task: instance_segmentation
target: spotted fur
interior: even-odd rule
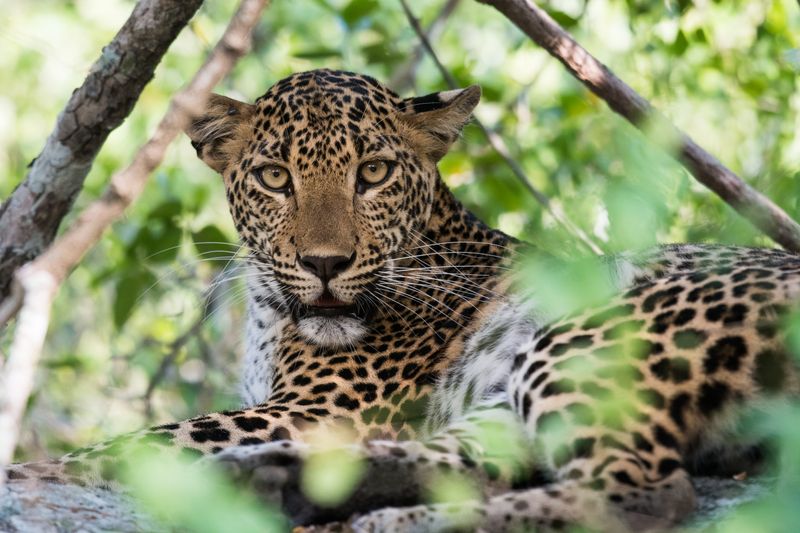
[[[613,287],[608,300],[560,318],[531,298],[510,295],[508,269],[523,245],[478,221],[446,189],[435,168],[479,101],[477,87],[404,100],[369,77],[320,69],[282,79],[252,105],[216,96],[188,131],[199,156],[224,177],[232,217],[250,256],[247,347],[242,388],[245,408],[160,426],[69,454],[56,462],[12,466],[9,478],[108,484],[128,445],[136,444],[166,453],[188,452],[217,457],[239,478],[259,477],[259,486],[285,507],[296,523],[317,522],[367,512],[351,524],[356,531],[428,531],[461,528],[501,531],[531,528],[558,529],[577,524],[608,530],[670,526],[691,512],[695,499],[687,472],[707,453],[722,454],[748,439],[730,433],[742,408],[763,406],[771,398],[797,395],[800,377],[780,334],[780,318],[800,297],[800,256],[782,251],[682,244],[605,258],[598,265]],[[332,424],[346,427],[356,438],[351,450],[366,457],[368,471],[352,502],[316,515],[288,483],[311,452],[303,437],[308,428]],[[486,499],[457,505],[422,506],[425,480],[454,469],[477,480]],[[359,168],[372,161],[389,162],[393,170],[377,184],[360,182]],[[263,171],[277,166],[292,177],[284,188],[265,186]],[[489,430],[522,452],[508,455],[484,437]]]

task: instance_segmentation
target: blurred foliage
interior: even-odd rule
[[[200,469],[179,460],[167,459],[163,456],[149,454],[143,450],[135,450],[137,458],[135,466],[123,473],[126,484],[152,514],[166,525],[174,527],[176,531],[189,531],[197,533],[216,533],[222,531],[232,531],[244,533],[276,533],[289,530],[289,526],[281,514],[266,506],[251,495],[233,486],[223,472],[212,464]]]
[[[333,424],[308,429],[303,440],[311,445],[311,453],[304,465],[301,477],[301,488],[310,501],[318,505],[331,507],[343,503],[352,493],[364,476],[366,468],[363,460],[347,445],[352,444],[354,437],[351,431],[334,423]]]
[[[204,293],[237,248],[219,177],[197,160],[186,138],[172,148],[142,197],[73,273],[57,299],[37,393],[31,400],[18,459],[42,458],[148,424],[234,406],[243,312],[240,274],[229,270],[207,298]],[[502,135],[531,180],[608,252],[660,243],[688,241],[767,245],[772,244],[584,88],[497,12],[470,0],[463,0],[433,46],[462,85],[481,84],[485,95],[476,115]],[[800,220],[800,90],[800,11],[795,0],[552,0],[540,3],[584,45],[703,146]],[[0,73],[0,197],[8,196],[40,149],[60,109],[132,8],[131,0],[0,0]],[[405,70],[418,42],[398,3],[373,0],[273,1],[257,31],[253,53],[243,59],[218,92],[251,101],[277,80],[293,72],[322,66],[364,72],[386,82]],[[533,200],[474,126],[467,127],[461,140],[439,166],[458,196],[487,222],[561,257],[583,253],[579,243]],[[174,44],[128,120],[109,137],[88,178],[75,212],[99,195],[113,172],[126,164],[165,111],[169,96],[189,79],[224,28],[235,3],[209,0]],[[431,61],[426,57],[416,66],[415,87],[395,87],[404,94],[422,94],[447,88]],[[425,25],[435,18],[444,0],[415,0],[412,6]],[[800,419],[792,423],[764,425],[796,442]],[[443,480],[441,492],[453,492],[453,480]],[[800,494],[795,478],[791,495]]]

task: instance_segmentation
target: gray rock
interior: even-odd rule
[[[13,483],[0,489],[0,533],[95,533],[113,531],[125,533],[132,532],[167,532],[166,528],[137,509],[134,503],[126,496],[103,489],[63,485]],[[739,481],[729,478],[698,477],[693,479],[698,496],[698,511],[683,525],[701,528],[715,523],[736,507],[770,494],[772,479],[756,478]],[[327,527],[311,529],[327,532]]]
[[[693,482],[698,498],[698,508],[694,515],[686,522],[686,526],[702,528],[714,524],[736,508],[744,504],[770,495],[775,480],[761,477],[749,478],[740,482],[732,478],[694,477]]]
[[[0,533],[64,533],[68,532],[93,533],[115,531],[123,533],[144,531],[157,533],[167,530],[149,517],[138,511],[130,499],[123,495],[99,488],[86,488],[69,485],[45,484],[12,483],[0,489]]]

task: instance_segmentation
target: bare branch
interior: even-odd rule
[[[551,215],[562,226],[592,252],[598,255],[603,255],[602,251],[581,228],[574,224],[559,207],[551,202],[549,197],[532,185],[521,165],[512,157],[510,151],[501,136],[485,126],[477,117],[473,117],[474,122],[481,130],[486,137],[493,149],[497,152],[512,171],[516,178]],[[459,88],[458,82],[449,71],[441,62],[415,16],[414,16],[405,0],[400,0],[401,4],[409,22],[419,38],[424,48],[434,62],[447,84],[452,89]]]
[[[18,323],[6,363],[0,367],[0,487],[4,478],[2,471],[12,458],[17,439],[20,421],[33,385],[35,375],[50,317],[51,305],[57,289],[57,282],[49,272],[32,270],[19,278],[20,292],[24,293],[23,304],[18,317]]]
[[[142,191],[149,175],[161,162],[168,146],[193,116],[202,110],[210,92],[249,48],[252,33],[268,0],[243,0],[218,44],[187,86],[173,97],[170,106],[150,140],[140,148],[129,166],[113,176],[109,187],[100,199],[88,206],[72,226],[41,256],[18,271],[14,279],[23,290],[24,295],[9,359],[9,369],[0,376],[0,469],[11,461],[24,408],[32,386],[32,378],[24,382],[13,381],[16,374],[9,372],[12,361],[25,368],[15,373],[32,376],[42,348],[48,325],[52,300],[58,288],[70,271],[99,239],[106,228],[123,214],[125,209]]]
[[[202,0],[139,0],[128,19],[94,64],[82,85],[74,91],[58,119],[41,152],[31,164],[25,179],[0,207],[0,301],[7,296],[14,270],[38,256],[52,241],[61,221],[70,209],[79,192],[96,156],[107,137],[129,114],[143,89],[153,76],[154,70],[172,42],[202,4]]]
[[[679,140],[679,158],[695,178],[717,194],[740,214],[780,245],[789,250],[800,251],[800,225],[789,217],[780,207],[743,181],[738,176],[663,117],[642,97],[581,46],[543,10],[529,0],[477,0],[494,7],[501,12],[541,47],[564,64],[567,69],[590,90],[605,101],[616,112],[641,129],[645,120],[656,120],[674,131],[674,138]]]

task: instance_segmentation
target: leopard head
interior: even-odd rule
[[[291,313],[303,337],[326,347],[356,342],[367,330],[379,298],[372,289],[391,267],[399,251],[424,229],[430,216],[438,173],[436,165],[458,135],[480,98],[478,86],[403,99],[370,77],[340,71],[316,70],[295,74],[276,83],[252,105],[213,94],[204,111],[186,130],[200,158],[223,176],[233,221],[263,279],[259,287],[270,287],[270,303]]]

